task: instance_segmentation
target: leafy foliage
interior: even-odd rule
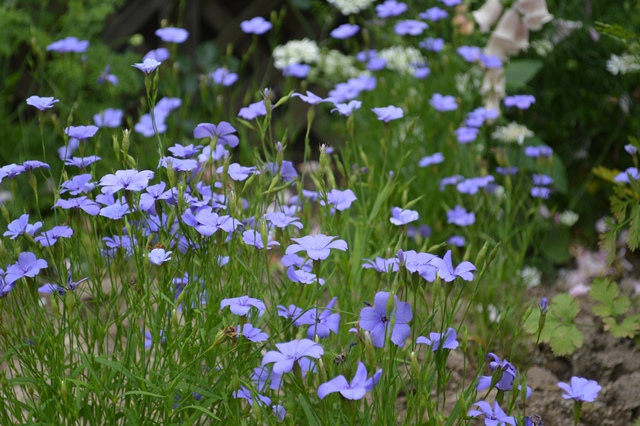
[[[546,319],[544,327],[540,335],[540,340],[550,345],[554,354],[560,356],[569,355],[582,346],[584,339],[584,335],[579,329],[575,321],[576,317],[580,311],[580,305],[574,298],[567,294],[559,294],[553,298],[549,309],[546,315]],[[534,335],[537,332],[541,314],[539,310],[534,310],[534,312],[529,316],[524,325],[526,331]]]
[[[595,301],[599,303],[592,308],[593,313],[602,318],[605,325],[605,329],[610,331],[614,337],[620,338],[625,337],[632,338],[640,329],[640,315],[632,315],[619,322],[617,318],[630,310],[631,303],[628,297],[620,294],[620,289],[616,283],[605,279],[598,279],[593,282],[589,295]]]

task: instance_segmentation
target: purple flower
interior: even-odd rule
[[[330,253],[330,249],[335,249],[343,251],[346,251],[348,247],[346,242],[343,240],[333,240],[338,237],[332,236],[328,236],[321,234],[313,236],[307,236],[300,238],[292,238],[293,241],[297,243],[289,246],[286,250],[287,255],[293,254],[302,251],[306,251],[308,257],[314,260],[326,260]]]
[[[405,268],[412,274],[417,272],[425,279],[430,282],[436,281],[436,269],[430,262],[435,256],[429,253],[419,252],[412,250],[408,251],[399,251],[397,256],[401,264],[404,264]]]
[[[277,308],[278,312],[278,316],[285,318],[289,320],[294,321],[303,313],[302,309],[292,304],[288,308],[282,305],[278,305]]]
[[[218,68],[213,72],[208,75],[213,81],[215,83],[227,87],[233,85],[239,78],[238,74],[230,72],[227,68]]]
[[[306,91],[306,95],[305,95],[298,93],[294,93],[290,96],[293,97],[298,97],[305,102],[310,104],[313,105],[324,102],[333,102],[333,99],[330,97],[326,98],[322,98],[309,91]]]
[[[88,280],[90,278],[86,277],[78,281],[73,282],[72,273],[69,268],[67,276],[67,282],[66,286],[62,286],[57,284],[52,284],[48,283],[38,288],[38,293],[50,294],[57,293],[61,296],[65,295],[67,291],[74,291],[77,287],[81,283]]]
[[[459,247],[463,247],[465,244],[465,238],[462,236],[457,235],[453,235],[447,240],[447,244],[453,245]]]
[[[545,157],[550,157],[553,153],[553,149],[547,146],[543,145],[537,146],[529,146],[525,147],[525,155],[532,158]]]
[[[346,39],[351,37],[358,33],[360,26],[353,24],[343,24],[330,32],[331,37],[338,39]]]
[[[452,263],[451,256],[451,250],[448,250],[442,259],[438,257],[431,258],[430,264],[437,268],[440,278],[446,282],[450,282],[459,277],[466,281],[472,281],[474,277],[472,271],[476,271],[476,267],[471,262],[465,261],[461,262],[454,270]]]
[[[85,196],[81,196],[83,197],[74,198],[66,200],[62,199],[58,199],[54,205],[54,207],[59,207],[65,210],[72,209],[81,209],[90,215],[95,216],[100,212],[100,208],[99,204]]]
[[[292,267],[287,268],[287,274],[288,278],[292,281],[296,283],[307,284],[313,284],[317,283],[322,286],[325,282],[325,280],[321,278],[316,278],[318,277],[305,268],[297,270]]]
[[[495,179],[491,174],[486,176],[478,177],[466,179],[460,182],[456,185],[456,189],[463,194],[470,194],[472,195],[478,192],[479,189],[487,187],[490,183],[495,181]]]
[[[462,46],[457,49],[457,53],[467,62],[475,62],[480,60],[482,54],[482,50],[480,47],[472,46]]]
[[[306,64],[291,64],[284,67],[282,72],[284,77],[306,78],[309,73],[311,69],[311,66]]]
[[[113,86],[117,86],[119,82],[119,81],[117,76],[109,73],[110,69],[109,65],[106,65],[103,71],[99,76],[97,80],[97,82],[103,84],[101,83],[107,82],[111,83]]]
[[[548,302],[547,297],[542,297],[544,298],[541,298],[539,307],[542,315],[545,315],[548,309]]]
[[[446,6],[451,7],[456,6],[462,3],[462,0],[438,0],[441,2]]]
[[[254,34],[258,35],[263,34],[270,30],[272,26],[271,22],[267,21],[262,17],[258,16],[251,19],[243,21],[240,25],[243,32],[249,34]]]
[[[23,252],[19,254],[17,263],[9,266],[4,277],[5,285],[10,285],[17,281],[18,279],[26,277],[34,278],[40,271],[40,270],[49,267],[46,261],[42,259],[37,259],[35,254],[28,252]]]
[[[475,221],[475,213],[471,212],[467,212],[463,207],[457,205],[454,209],[447,211],[447,223],[452,223],[461,226],[467,226],[472,225]]]
[[[403,116],[403,111],[401,108],[390,105],[391,106],[376,108],[372,108],[372,110],[376,115],[379,120],[387,123],[390,121],[404,117]]]
[[[43,232],[42,234],[34,238],[35,241],[40,243],[42,246],[46,247],[51,246],[55,244],[59,238],[69,238],[73,235],[73,231],[70,227],[66,226],[54,226],[51,230]]]
[[[513,426],[518,424],[513,416],[507,416],[499,406],[498,402],[494,402],[494,408],[492,409],[490,404],[484,401],[480,401],[473,404],[479,408],[480,410],[473,409],[468,412],[468,416],[477,417],[481,415],[485,415],[485,426],[497,426],[508,423]]]
[[[375,262],[370,259],[363,259],[366,263],[361,266],[365,269],[373,269],[377,272],[381,273],[396,272],[399,270],[399,263],[397,258],[385,259],[377,256]]]
[[[626,144],[624,147],[625,151],[631,155],[635,155],[638,151],[638,148],[631,144]]]
[[[393,207],[391,211],[391,215],[390,222],[395,225],[400,226],[405,225],[409,223],[419,219],[419,215],[417,211],[406,209],[402,209],[398,207]]]
[[[550,195],[551,191],[548,187],[543,187],[533,186],[530,192],[530,195],[535,198],[537,198],[548,199]]]
[[[168,261],[171,260],[172,251],[167,251],[163,248],[154,248],[149,252],[148,256],[150,263],[159,266]]]
[[[532,178],[534,185],[546,186],[552,184],[554,179],[547,175],[541,174],[533,174]]]
[[[101,127],[116,128],[120,126],[124,114],[123,110],[117,109],[108,108],[103,111],[93,116],[94,122],[96,126]]]
[[[162,41],[171,43],[175,43],[179,44],[186,41],[189,35],[188,31],[184,29],[180,28],[170,27],[165,27],[167,28],[162,28],[155,31],[155,35],[159,37]]]
[[[340,115],[349,116],[356,110],[360,108],[362,104],[361,101],[353,100],[348,103],[335,103],[335,108],[330,111],[331,112],[338,111]]]
[[[480,61],[484,64],[485,68],[490,69],[502,68],[503,64],[502,61],[499,56],[495,55],[489,55],[481,54],[480,59]]]
[[[432,7],[419,14],[420,18],[425,20],[434,21],[434,22],[448,17],[448,13],[444,10],[437,7]]]
[[[515,175],[518,171],[518,167],[496,167],[496,172],[502,175],[507,176]]]
[[[511,96],[507,96],[504,100],[504,105],[507,107],[512,107],[514,106],[521,110],[528,109],[535,101],[535,97],[532,95],[515,95]]]
[[[502,360],[494,353],[489,353],[484,359],[492,359],[489,363],[489,367],[492,374],[498,369],[502,370],[502,374],[500,379],[494,386],[500,391],[509,391],[513,389],[513,385],[517,374],[515,367],[509,362],[506,359]],[[491,386],[492,376],[483,376],[479,379],[476,390],[481,391],[488,389]]]
[[[397,298],[394,294],[394,308],[390,314],[387,313],[387,304],[390,294],[387,292],[379,292],[375,295],[373,307],[368,306],[362,309],[360,316],[360,327],[369,332],[374,346],[379,348],[384,347],[386,334],[390,327],[391,322],[395,319],[395,323],[391,335],[391,341],[398,346],[402,347],[406,339],[410,333],[410,328],[408,323],[412,318],[412,312],[409,304],[404,302],[398,302]]]
[[[52,51],[60,53],[82,53],[87,50],[89,45],[89,41],[85,40],[80,40],[75,37],[66,37],[66,38],[56,41],[46,46],[46,51]]]
[[[399,15],[403,13],[407,10],[407,6],[404,2],[399,2],[396,0],[387,0],[381,4],[376,6],[376,11],[379,18],[385,18],[394,17]]]
[[[148,59],[144,59],[142,63],[137,63],[133,65],[132,66],[140,70],[146,74],[150,74],[156,70],[161,64],[163,62],[160,62],[152,58],[146,58]]]
[[[42,226],[42,222],[37,222],[32,225],[28,223],[29,219],[29,214],[23,214],[19,218],[14,220],[8,224],[8,230],[2,235],[6,236],[10,236],[12,240],[17,238],[19,236],[26,234],[32,236],[40,230]]]
[[[15,282],[10,284],[6,284],[4,276],[5,274],[4,270],[0,269],[0,298],[6,297],[10,291],[14,288],[15,284]]]
[[[37,160],[28,160],[24,162],[23,161],[22,167],[25,172],[32,172],[34,169],[39,168],[44,168],[48,170],[52,169],[51,168],[48,164]]]
[[[53,107],[55,102],[56,103],[60,101],[52,97],[47,97],[31,96],[25,100],[27,104],[33,106],[41,111],[48,109]]]
[[[267,333],[261,331],[261,329],[253,327],[253,325],[249,323],[242,325],[238,325],[236,329],[237,331],[237,335],[241,335],[251,342],[261,342],[266,341],[269,337]]]
[[[332,205],[339,211],[343,211],[349,208],[351,205],[357,198],[351,189],[347,189],[342,191],[335,189],[333,189],[326,194],[327,198],[326,202],[331,205]],[[326,204],[324,200],[320,200],[320,204],[324,206]]]
[[[259,316],[262,316],[266,310],[266,306],[261,300],[249,297],[250,296],[242,296],[240,297],[223,299],[221,302],[220,307],[221,310],[228,306],[233,314],[241,316],[246,316],[252,306],[259,310]]]
[[[248,245],[254,246],[259,249],[265,249],[265,242],[263,241],[263,237],[259,231],[255,229],[250,230],[243,231],[243,241]],[[268,250],[275,246],[280,246],[280,243],[274,240],[273,239],[273,235],[270,233],[267,235],[266,248]]]
[[[154,178],[154,172],[148,170],[138,171],[134,169],[130,169],[128,170],[119,170],[114,174],[108,174],[101,178],[99,185],[103,187],[100,191],[104,194],[112,194],[122,189],[129,191],[134,191],[139,192],[146,188],[150,179]]]
[[[426,39],[419,43],[419,48],[420,47],[426,50],[434,52],[440,52],[444,47],[445,41],[441,38],[426,38]]]
[[[266,163],[264,167],[274,175],[279,172],[282,180],[286,182],[290,182],[296,179],[298,176],[297,172],[294,167],[292,162],[284,160],[282,162],[281,169],[279,169],[277,164],[270,162]]]
[[[256,172],[256,167],[244,167],[237,163],[233,163],[228,166],[228,175],[232,180],[237,181],[243,181],[247,179],[250,175]],[[216,171],[216,173],[223,173],[224,169],[224,166],[220,166]]]
[[[194,137],[199,139],[204,138],[209,138],[213,140],[216,140],[219,145],[227,145],[232,148],[236,147],[239,143],[239,138],[235,135],[232,134],[236,132],[236,129],[227,122],[221,121],[218,125],[207,123],[199,123],[194,130]]]
[[[367,379],[367,373],[365,365],[359,360],[357,370],[350,384],[342,374],[329,381],[320,385],[317,392],[320,399],[324,399],[329,393],[339,392],[345,398],[351,400],[358,400],[363,398],[368,391],[372,391],[377,384],[383,371],[379,370],[373,377]]]
[[[98,130],[98,126],[89,125],[87,126],[69,126],[64,129],[65,134],[72,138],[78,139],[78,140],[82,141],[95,135]]]
[[[102,158],[94,155],[85,157],[74,157],[66,159],[65,162],[66,165],[74,166],[80,168],[85,168],[98,161]],[[75,193],[71,195],[76,195]]]
[[[148,59],[152,59],[160,63],[169,59],[170,57],[170,53],[168,49],[163,47],[152,50],[151,50],[142,58],[143,62]]]
[[[455,130],[454,133],[456,136],[459,143],[464,144],[469,143],[475,141],[479,133],[479,129],[474,127],[462,127]]]
[[[277,227],[283,229],[290,225],[302,230],[303,226],[298,217],[292,217],[285,214],[281,212],[272,212],[264,215],[264,218],[269,221],[272,225]]]
[[[416,341],[417,344],[425,344],[431,346],[432,353],[440,348],[442,343],[442,348],[445,349],[455,350],[459,345],[456,339],[456,332],[453,328],[449,327],[445,333],[441,333],[433,332],[430,333],[430,339],[423,336],[418,337]],[[444,340],[444,343],[441,342]]]
[[[416,36],[422,34],[423,31],[429,28],[428,24],[417,20],[402,20],[395,24],[394,31],[399,35],[411,35]]]
[[[426,156],[421,159],[418,164],[421,167],[427,167],[436,164],[442,163],[445,159],[442,153],[438,152],[428,156]]]
[[[458,107],[456,100],[453,96],[449,95],[444,96],[436,92],[432,97],[429,102],[437,111],[443,112],[456,110]]]
[[[104,217],[114,220],[118,220],[124,217],[125,215],[130,213],[131,211],[128,204],[120,200],[116,200],[113,204],[106,206],[101,209],[99,214]]]
[[[466,118],[465,123],[467,127],[481,127],[486,120],[496,120],[499,116],[499,111],[496,109],[487,109],[480,107],[468,113]]]
[[[276,346],[279,351],[270,351],[265,354],[262,360],[262,367],[270,363],[274,363],[273,367],[273,371],[278,374],[290,372],[293,368],[296,361],[303,368],[301,361],[309,362],[304,358],[309,357],[318,359],[325,353],[321,345],[309,339],[301,339],[283,343],[277,343]]]
[[[238,391],[233,392],[233,397],[237,399],[243,399],[247,400],[250,406],[253,406],[254,401],[252,397],[251,392],[245,386],[241,386]],[[269,397],[258,394],[256,394],[257,398],[256,401],[258,404],[258,406],[262,406],[264,404],[269,405],[271,404],[271,400]]]
[[[264,99],[262,100],[251,104],[246,107],[241,108],[238,114],[238,116],[247,120],[252,120],[256,118],[262,116],[266,116],[267,112]]]
[[[328,338],[331,332],[338,334],[340,319],[340,314],[331,312],[337,300],[335,296],[328,304],[326,308],[321,313],[316,309],[312,309],[305,312],[294,321],[294,326],[299,327],[302,325],[310,325],[307,331],[307,337],[313,340],[316,336],[319,338]]]
[[[569,384],[562,382],[558,383],[558,386],[566,393],[561,396],[565,399],[572,399],[579,402],[593,402],[598,397],[598,393],[603,388],[595,381],[584,378],[573,376]]]
[[[414,77],[418,79],[423,79],[429,76],[430,74],[430,68],[426,67],[419,67],[421,68],[416,68],[413,74]]]

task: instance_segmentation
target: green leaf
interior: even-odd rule
[[[525,86],[542,68],[543,62],[539,60],[525,59],[515,60],[509,62],[506,68],[506,84],[513,89],[519,89]]]
[[[584,341],[584,336],[575,323],[575,318],[580,310],[580,305],[569,294],[560,294],[553,298],[549,310],[546,315],[545,325],[540,336],[540,340],[549,344],[552,350],[555,355],[569,355],[582,345]],[[538,322],[541,314],[538,308],[532,312],[524,324],[524,329],[531,334],[537,333],[538,327]]]
[[[610,331],[613,336],[619,338],[633,338],[640,328],[640,316],[638,315],[628,317],[619,324],[617,322],[614,318],[606,318],[603,320],[605,324],[605,330]]]
[[[584,340],[584,336],[574,323],[570,325],[565,325],[559,326],[553,331],[549,343],[553,352],[555,355],[564,356],[572,354],[576,349],[582,346]]]
[[[637,37],[636,34],[627,30],[619,24],[610,24],[597,21],[594,24],[594,28],[598,33],[606,35],[612,38],[620,41],[626,44],[628,42],[632,40]]]
[[[304,411],[307,418],[308,424],[311,426],[320,426],[321,424],[320,420],[315,414],[308,403],[305,399],[303,395],[300,395],[299,400],[300,404],[302,407]]]
[[[540,249],[544,257],[555,264],[566,264],[571,258],[569,247],[571,242],[571,238],[569,228],[564,227],[556,230],[556,232],[552,234],[548,234],[542,243]]]

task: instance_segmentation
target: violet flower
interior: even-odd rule
[[[107,108],[103,111],[93,116],[94,124],[98,127],[118,128],[121,124],[124,112],[120,109]]]
[[[85,40],[80,40],[75,37],[68,37],[56,41],[46,46],[46,51],[52,51],[60,53],[83,53],[87,50],[89,45],[89,41]]]
[[[431,7],[418,15],[420,19],[422,19],[436,22],[437,21],[447,18],[449,16],[446,11],[437,7]]]
[[[85,140],[95,135],[99,128],[97,126],[89,125],[87,126],[69,126],[64,129],[64,133],[70,137],[77,139],[81,141]]]
[[[129,191],[139,192],[146,188],[150,179],[154,178],[154,172],[148,170],[138,171],[134,169],[130,169],[126,170],[119,170],[114,174],[108,174],[101,178],[99,185],[102,186],[101,192],[104,194],[112,194],[122,189]]]
[[[83,197],[74,198],[66,200],[62,199],[58,199],[54,205],[54,207],[59,207],[65,210],[72,209],[81,209],[91,216],[95,216],[99,214],[100,210],[99,204],[85,196],[81,196]]]
[[[170,43],[174,43],[179,44],[184,42],[189,38],[189,33],[186,29],[171,27],[165,27],[155,31],[155,35],[159,37],[162,41]]]
[[[382,121],[386,123],[403,117],[403,111],[401,108],[390,105],[391,106],[376,108],[372,108],[372,110],[377,116],[378,120]]]
[[[279,351],[268,351],[263,357],[261,365],[264,366],[267,364],[274,363],[272,368],[275,373],[280,374],[290,372],[293,368],[296,361],[300,367],[304,368],[305,364],[309,362],[308,357],[318,359],[325,353],[321,345],[309,339],[302,339],[288,342],[275,344]]]
[[[431,258],[430,264],[436,267],[440,278],[446,282],[450,282],[459,277],[466,281],[472,281],[474,277],[472,271],[476,271],[476,267],[471,262],[465,261],[461,262],[457,267],[453,268],[451,257],[451,250],[448,250],[442,259],[438,257]]]
[[[449,95],[442,95],[438,93],[434,93],[432,97],[429,102],[437,111],[444,112],[456,110],[458,107],[456,100],[453,96]]]
[[[266,116],[267,112],[264,99],[263,100],[250,104],[246,107],[242,107],[239,112],[238,116],[247,120],[252,120],[256,118],[262,116]]]
[[[265,249],[265,243],[262,234],[256,229],[251,229],[243,232],[243,240],[245,244],[254,246],[259,249]],[[268,233],[266,243],[266,249],[269,250],[275,246],[280,246],[280,242],[273,240],[273,235],[270,233]]]
[[[378,17],[383,19],[397,16],[405,12],[408,8],[406,4],[407,3],[399,2],[396,0],[386,0],[385,2],[376,6],[376,10]]]
[[[284,77],[293,77],[302,79],[307,77],[311,70],[311,66],[307,64],[291,64],[283,67],[282,73]]]
[[[364,263],[361,268],[368,269],[373,269],[377,272],[381,273],[396,272],[399,270],[399,262],[397,258],[393,258],[387,259],[379,257],[376,257],[375,261],[368,259],[363,259]]]
[[[23,214],[19,218],[14,220],[8,224],[8,230],[2,235],[6,236],[10,236],[11,240],[15,239],[19,236],[27,234],[32,236],[40,230],[42,226],[42,222],[37,222],[32,225],[28,223],[29,221],[29,214]]]
[[[349,208],[351,205],[357,198],[352,190],[348,189],[343,191],[335,189],[333,189],[326,194],[327,198],[326,203],[324,200],[320,200],[320,204],[324,206],[327,202],[329,205],[333,205],[338,211],[343,211]]]
[[[475,221],[475,213],[471,212],[468,212],[462,207],[458,205],[454,209],[447,211],[447,223],[454,224],[461,226],[468,226],[472,225]]]
[[[445,333],[431,332],[429,338],[422,336],[418,337],[416,341],[417,344],[425,344],[431,346],[432,352],[435,352],[442,346],[443,349],[447,349],[454,350],[458,347],[459,343],[456,339],[456,332],[453,328],[449,327]]]
[[[287,307],[280,305],[277,306],[278,316],[289,320],[294,321],[299,318],[303,311],[302,309],[292,304]]]
[[[297,97],[309,104],[314,105],[324,102],[332,102],[334,101],[332,97],[324,98],[322,98],[309,91],[306,91],[306,95],[304,95],[300,93],[294,93],[290,96],[293,97]]]
[[[485,415],[485,426],[498,426],[504,424],[509,424],[513,426],[518,424],[513,416],[507,416],[500,407],[498,402],[494,402],[494,408],[492,409],[491,405],[484,401],[478,401],[471,406],[476,405],[480,410],[473,409],[468,412],[468,416],[473,417],[477,417],[481,415]]]
[[[530,195],[535,198],[548,199],[551,193],[550,189],[546,187],[543,187],[533,186],[530,192]]]
[[[299,327],[302,325],[308,325],[310,326],[307,331],[307,337],[313,340],[316,336],[321,339],[329,337],[331,332],[337,334],[339,330],[340,318],[340,313],[332,313],[332,310],[338,298],[334,297],[328,304],[324,310],[320,314],[317,309],[311,309],[305,312],[294,321],[294,326]]]
[[[369,331],[373,345],[379,348],[384,347],[386,335],[390,327],[392,322],[394,322],[393,330],[391,332],[391,341],[398,346],[402,347],[406,339],[410,333],[410,327],[408,323],[412,318],[411,306],[407,303],[398,301],[394,294],[394,308],[390,314],[387,313],[387,304],[390,294],[387,292],[379,292],[375,295],[373,307],[367,307],[363,308],[360,314],[360,327],[364,330]]]
[[[151,58],[146,58],[148,59],[144,59],[142,63],[136,63],[132,66],[140,70],[146,74],[148,74],[147,75],[152,73],[163,63]]]
[[[547,175],[541,174],[533,174],[532,178],[534,185],[545,186],[551,185],[553,182],[553,178]]]
[[[59,100],[52,97],[40,97],[34,95],[26,99],[27,104],[36,108],[42,111],[53,107],[55,103],[59,102]]]
[[[443,154],[439,152],[433,154],[432,155],[423,157],[418,163],[419,167],[427,167],[436,164],[442,163],[445,159]]]
[[[521,110],[529,109],[530,106],[536,102],[534,95],[514,95],[512,96],[507,96],[504,100],[504,105],[507,107],[511,107],[515,106],[517,108]]]
[[[307,236],[300,238],[291,238],[295,243],[286,248],[286,255],[297,253],[301,251],[305,251],[308,257],[314,260],[325,260],[329,255],[331,249],[335,249],[345,251],[348,249],[347,243],[343,240],[334,240],[337,236],[328,236],[321,234],[313,236]]]
[[[355,110],[360,109],[362,104],[361,101],[353,100],[346,103],[334,103],[335,108],[331,109],[330,113],[331,112],[338,111],[339,115],[350,116]]]
[[[248,313],[251,307],[258,309],[259,313],[259,317],[263,315],[266,311],[266,306],[261,300],[249,297],[250,296],[242,296],[240,297],[223,299],[221,302],[220,307],[221,310],[228,306],[233,314],[241,316],[246,316]]]
[[[472,127],[462,127],[455,130],[454,133],[456,135],[457,139],[460,144],[464,144],[469,143],[475,141],[479,133],[479,129]]]
[[[15,284],[15,282],[14,282],[10,284],[6,283],[5,278],[5,271],[2,269],[0,269],[0,299],[6,297],[10,291],[14,288]]]
[[[550,157],[553,153],[553,149],[547,146],[543,145],[537,146],[525,146],[525,155],[529,157],[535,158],[542,157]]]
[[[289,216],[281,212],[273,212],[264,214],[264,218],[270,222],[274,226],[283,229],[289,226],[293,226],[299,229],[303,229],[303,225],[298,218]]]
[[[11,285],[19,279],[26,277],[33,278],[40,272],[40,270],[48,267],[48,263],[42,259],[38,259],[34,253],[28,252],[23,252],[19,254],[17,263],[8,266],[5,277],[4,276],[5,285]]]
[[[565,393],[561,396],[565,399],[572,399],[578,402],[593,402],[598,397],[598,393],[603,388],[595,381],[584,378],[573,376],[569,384],[563,382],[559,382],[558,385]]]
[[[209,78],[215,83],[222,86],[227,87],[231,86],[237,81],[239,77],[237,73],[233,73],[226,68],[218,68],[213,72],[209,74]]]
[[[462,46],[457,49],[457,53],[467,62],[475,62],[479,61],[482,54],[482,50],[480,47],[472,46]]]
[[[173,147],[167,149],[176,157],[181,158],[189,158],[199,153],[203,147],[200,145],[195,146],[191,144],[184,146],[176,143]]]
[[[339,392],[345,398],[349,400],[358,400],[363,398],[367,392],[372,391],[379,381],[383,370],[379,370],[371,378],[367,379],[367,371],[365,365],[359,361],[356,372],[350,384],[342,374],[329,381],[320,385],[317,392],[320,399],[324,399],[329,393]]]
[[[432,38],[430,37],[423,40],[423,41],[419,43],[419,47],[423,48],[423,49],[434,52],[440,52],[444,47],[445,43],[443,39],[441,38]]]
[[[81,168],[85,168],[98,161],[101,160],[101,157],[95,155],[91,155],[86,157],[77,157],[67,158],[64,163],[67,165],[76,167]]]
[[[194,137],[199,139],[204,138],[209,138],[213,140],[217,140],[218,145],[227,145],[232,148],[236,147],[239,143],[239,140],[237,136],[233,134],[237,131],[232,125],[222,120],[218,125],[207,123],[199,123],[194,130]]]
[[[77,287],[81,283],[88,280],[90,277],[86,277],[77,281],[73,281],[72,274],[71,270],[69,268],[67,276],[67,281],[66,286],[62,286],[57,284],[52,284],[48,283],[38,288],[38,293],[50,294],[57,293],[61,296],[65,295],[67,291],[74,291]]]
[[[170,53],[168,49],[163,47],[161,47],[147,52],[142,59],[144,61],[148,59],[152,59],[160,63],[169,59],[170,57]]]
[[[241,29],[244,33],[260,35],[265,33],[273,27],[272,23],[266,20],[262,17],[258,16],[251,19],[243,21],[240,25]]]
[[[249,323],[244,324],[236,326],[236,330],[237,335],[240,335],[244,337],[248,340],[252,342],[261,342],[266,341],[269,337],[267,333],[263,332],[261,329],[253,327],[253,325]]]
[[[395,33],[402,36],[407,35],[411,35],[416,36],[422,34],[423,31],[429,28],[428,24],[424,22],[416,20],[409,19],[400,21],[395,25],[394,29]]]
[[[330,32],[331,37],[338,39],[346,39],[352,37],[357,34],[360,29],[360,25],[350,24],[343,24]]]
[[[149,261],[153,264],[159,266],[168,261],[171,260],[172,251],[167,251],[163,248],[154,248],[149,252],[148,257]]]
[[[51,230],[43,232],[42,234],[34,238],[34,241],[38,242],[44,247],[52,246],[56,243],[59,238],[69,238],[73,235],[74,231],[68,226],[54,226]]]
[[[228,175],[232,180],[237,181],[243,181],[247,179],[250,175],[256,172],[256,167],[244,167],[237,163],[233,163],[228,166],[227,171]],[[224,170],[224,166],[221,166],[216,169],[216,173],[221,174]]]
[[[80,175],[74,176],[71,180],[63,182],[61,185],[60,194],[68,192],[72,195],[79,195],[83,193],[88,193],[92,191],[95,187],[95,183],[91,181],[92,177],[90,174],[82,174]]]
[[[419,215],[417,211],[406,209],[402,209],[398,207],[392,207],[390,222],[395,225],[400,226],[405,225],[411,222],[415,221],[419,219]]]

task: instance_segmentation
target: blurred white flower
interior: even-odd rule
[[[278,69],[283,69],[289,65],[298,64],[314,64],[320,59],[320,49],[315,41],[306,38],[302,40],[292,40],[283,45],[279,45],[273,50],[274,66]]]
[[[526,137],[530,137],[534,135],[532,131],[525,126],[514,122],[510,122],[507,126],[497,126],[492,134],[493,138],[501,141],[507,143],[517,143],[520,145],[522,145]]]
[[[518,274],[525,284],[527,289],[539,286],[541,281],[542,274],[540,270],[534,267],[529,266],[525,266],[523,269],[518,272]]]
[[[559,222],[564,225],[570,227],[574,225],[578,220],[580,216],[576,213],[570,210],[566,210],[559,215]]]
[[[335,7],[344,15],[348,15],[357,13],[363,10],[368,8],[375,0],[327,0],[327,2]]]
[[[416,64],[424,64],[426,61],[419,50],[413,47],[395,46],[394,46],[378,51],[378,56],[385,59],[387,68],[396,71],[407,74],[413,74],[416,69]]]

